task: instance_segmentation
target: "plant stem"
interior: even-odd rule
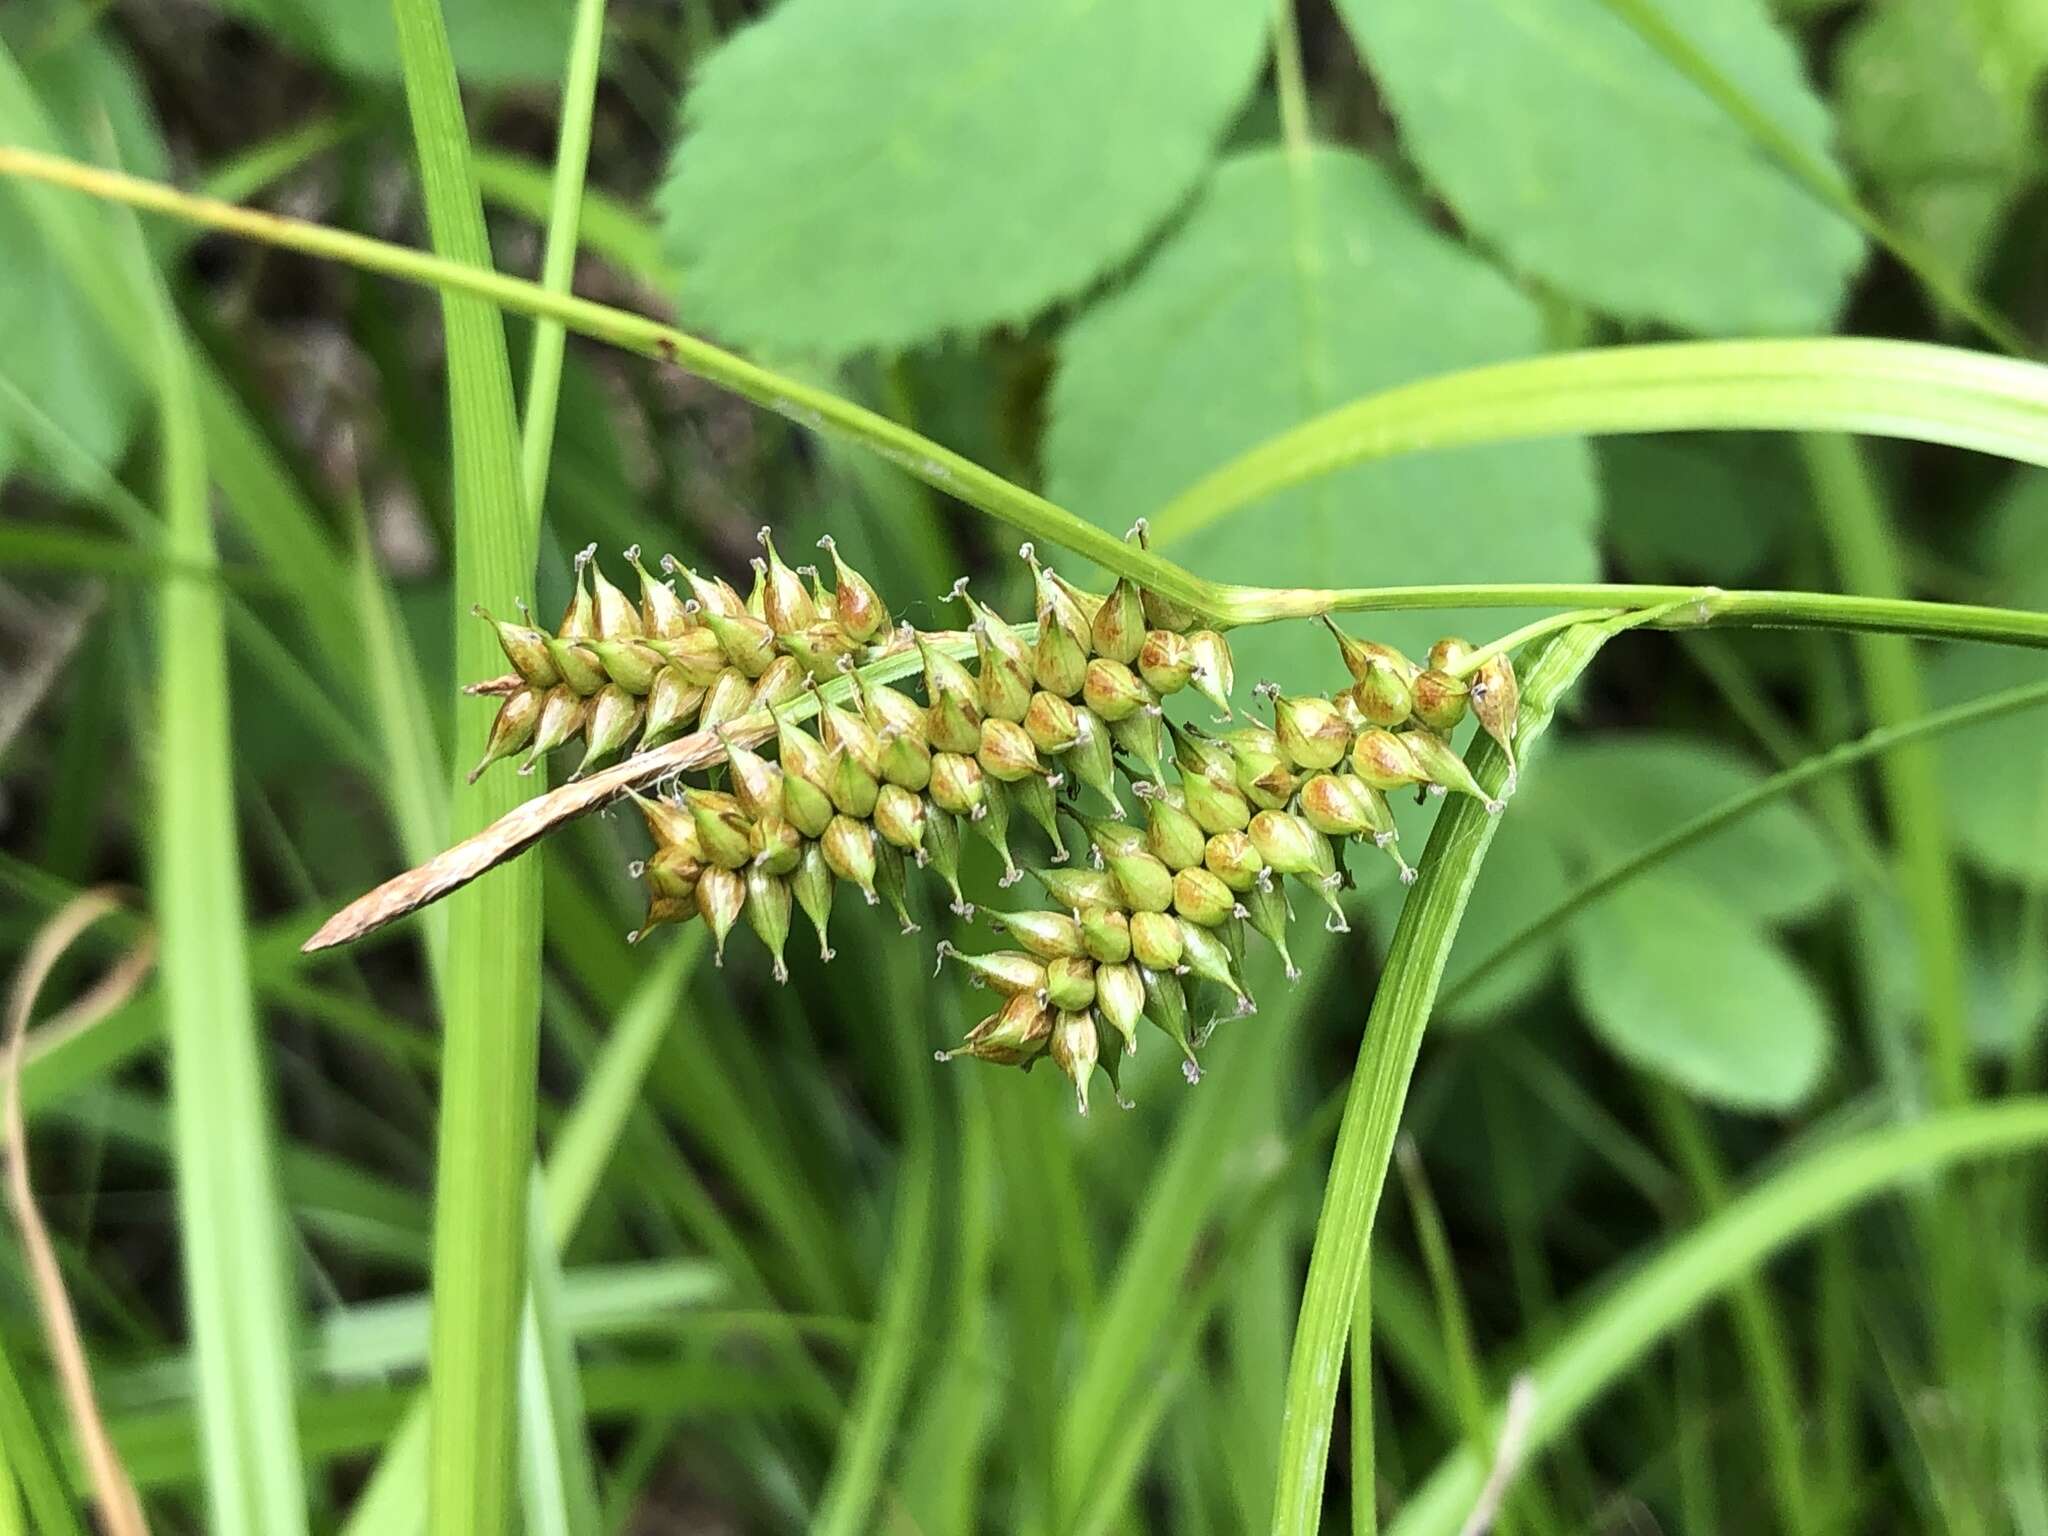
[[[1151,518],[1155,541],[1163,545],[1273,492],[1356,463],[1462,445],[1547,436],[1708,429],[1812,429],[1859,432],[1966,447],[2048,467],[2048,367],[1940,346],[1859,338],[1662,343],[1546,355],[1423,379],[1353,401],[1257,446],[1180,494]],[[0,145],[0,174],[46,182],[402,280],[469,295],[644,356],[666,361],[810,429],[857,441],[913,476],[1036,538],[1046,539],[1229,625],[1332,612],[1451,606],[1617,607],[1688,599],[1696,589],[1679,587],[1523,585],[1269,590],[1204,581],[875,412],[748,361],[658,321],[469,264],[339,230],[190,195],[165,185],[34,151]],[[2048,614],[1814,593],[1726,591],[1707,599],[1697,623],[1881,630],[1905,634],[2048,646]]]
[[[1498,822],[1469,797],[1456,797],[1440,814],[1420,864],[1420,876],[1405,901],[1372,1003],[1319,1218],[1290,1363],[1273,1524],[1276,1536],[1313,1532],[1319,1521],[1335,1397],[1380,1198],[1406,1093],[1456,930]],[[1582,626],[1548,638],[1526,664],[1519,738],[1524,752],[1542,735],[1559,700],[1608,638],[1608,626]],[[1496,795],[1506,780],[1507,760],[1489,739],[1481,739],[1470,758],[1476,778]]]

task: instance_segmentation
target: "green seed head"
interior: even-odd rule
[[[1079,909],[1079,920],[1085,950],[1091,959],[1106,964],[1114,964],[1127,960],[1131,953],[1130,925],[1128,916],[1118,908],[1106,905],[1091,905]]]
[[[1112,744],[1107,725],[1092,710],[1080,707],[1075,709],[1076,740],[1064,759],[1076,780],[1107,802],[1115,816],[1121,818],[1124,812],[1116,791],[1116,771]]]
[[[977,759],[987,774],[1003,783],[1013,783],[1024,778],[1038,776],[1044,772],[1033,743],[1021,725],[1010,720],[991,716],[982,719]]]
[[[608,681],[601,663],[585,642],[549,637],[545,642],[551,661],[564,683],[580,696],[591,696]]]
[[[1425,782],[1426,777],[1409,746],[1412,733],[1396,734],[1380,727],[1369,727],[1359,733],[1352,747],[1351,765],[1357,776],[1376,789],[1390,791]]]
[[[679,669],[691,684],[707,688],[727,666],[724,651],[717,638],[708,628],[698,627],[673,638],[649,641],[649,647]]]
[[[1034,868],[1031,872],[1058,906],[1072,911],[1115,904],[1119,899],[1114,883],[1106,871],[1086,868]]]
[[[1037,612],[1039,633],[1034,655],[1034,678],[1039,688],[1070,699],[1081,692],[1088,666],[1089,629],[1075,605],[1048,582],[1040,581],[1041,598]],[[1049,591],[1057,595],[1050,601],[1044,596]]]
[[[792,874],[800,864],[805,841],[792,824],[778,812],[772,810],[755,820],[750,833],[750,840],[753,852],[748,868],[760,868],[779,876]]]
[[[581,551],[575,559],[572,595],[555,634],[562,639],[581,639],[596,636],[595,607],[590,593],[587,567],[594,557],[596,548],[594,544]]]
[[[884,839],[874,842],[876,861],[876,887],[900,923],[902,933],[906,935],[918,932],[919,926],[909,913],[907,903],[908,889],[907,862],[902,851]]]
[[[676,738],[688,730],[699,714],[707,692],[705,688],[691,684],[677,667],[666,664],[657,675],[648,696],[641,745],[643,751]]]
[[[1213,777],[1206,773],[1182,775],[1182,790],[1188,813],[1205,834],[1240,831],[1248,825],[1253,806],[1231,777]]]
[[[851,675],[863,716],[879,738],[893,733],[906,736],[920,746],[926,746],[926,708],[901,691],[887,684],[866,681],[856,669]]]
[[[702,853],[693,818],[687,806],[670,799],[644,796],[630,789],[629,795],[640,812],[657,849],[680,847],[695,858],[701,859]]]
[[[974,757],[946,751],[932,753],[929,793],[934,804],[945,811],[974,820],[986,815],[987,783],[981,767]]]
[[[1126,908],[1133,912],[1163,912],[1171,908],[1174,876],[1165,864],[1149,852],[1137,851],[1106,856],[1108,868]]]
[[[1351,741],[1351,731],[1334,702],[1321,696],[1280,697],[1275,689],[1271,695],[1275,714],[1275,731],[1283,756],[1296,767],[1308,771],[1330,768],[1341,762]]]
[[[671,556],[665,556],[662,562],[663,570],[682,576],[691,591],[691,598],[697,605],[697,612],[691,616],[700,620],[714,613],[733,620],[748,616],[748,607],[737,591],[722,579],[717,577],[705,578]]]
[[[983,815],[969,818],[969,825],[996,851],[1005,868],[998,884],[1007,887],[1022,879],[1022,872],[1017,866],[1008,843],[1008,835],[1012,806],[1011,787],[995,779],[983,777]]]
[[[790,879],[795,900],[805,913],[818,935],[821,960],[828,962],[835,958],[827,937],[834,887],[834,879],[819,843],[807,840],[803,846],[798,866]]]
[[[1137,1047],[1137,1024],[1145,1009],[1145,993],[1139,967],[1134,963],[1127,961],[1098,965],[1095,975],[1096,1009],[1099,1018],[1110,1026],[1121,1038],[1125,1054],[1135,1054]]]
[[[1427,656],[1427,666],[1447,672],[1455,668],[1476,649],[1470,642],[1458,637],[1444,637],[1433,644]]]
[[[1095,654],[1129,665],[1137,661],[1147,631],[1142,597],[1137,586],[1126,578],[1120,577],[1091,620],[1090,641]]]
[[[641,926],[627,935],[628,945],[637,945],[661,926],[685,923],[698,915],[693,894],[683,898],[656,896],[650,898]]]
[[[1013,938],[1027,951],[1045,961],[1063,958],[1081,958],[1085,954],[1079,922],[1066,914],[1028,911],[1011,913],[983,912],[985,919],[999,931]]]
[[[585,726],[586,754],[571,777],[580,777],[605,765],[619,756],[638,734],[645,712],[643,702],[615,684],[608,684],[592,698]]]
[[[1200,925],[1185,920],[1181,926],[1184,945],[1184,963],[1193,975],[1226,989],[1234,995],[1240,1015],[1255,1012],[1256,1007],[1238,975],[1227,942],[1216,930],[1220,925]]]
[[[1480,800],[1489,814],[1499,814],[1503,804],[1486,793],[1473,776],[1462,758],[1448,742],[1428,730],[1404,733],[1401,737],[1418,769],[1429,785],[1439,790],[1455,791]]]
[[[1219,927],[1232,916],[1236,905],[1234,894],[1220,878],[1205,868],[1197,866],[1180,870],[1174,878],[1173,910],[1187,922],[1206,928]]]
[[[1080,729],[1075,706],[1066,700],[1039,689],[1032,694],[1021,723],[1026,734],[1038,751],[1050,755],[1064,754],[1078,744]]]
[[[518,771],[523,775],[531,773],[544,756],[582,733],[588,716],[588,700],[579,695],[565,682],[548,691],[541,701],[541,711],[528,752]]]
[[[994,718],[1009,722],[1022,722],[1028,709],[1034,690],[1034,665],[1029,657],[1021,658],[991,642],[997,632],[1009,637],[1009,628],[977,619],[974,626],[978,667],[976,682],[977,703],[985,719]]]
[[[703,619],[717,639],[730,665],[750,679],[758,678],[778,656],[775,632],[762,620],[744,613],[736,617],[705,610]]]
[[[744,877],[735,870],[714,864],[706,867],[696,887],[695,898],[698,911],[713,935],[715,964],[722,965],[725,940],[737,921],[746,901],[746,887]]]
[[[1143,829],[1122,821],[1083,817],[1081,823],[1089,837],[1091,845],[1103,861],[1130,854],[1146,852],[1146,835]]]
[[[1301,815],[1319,832],[1336,837],[1346,837],[1369,833],[1373,828],[1374,813],[1370,801],[1371,789],[1357,776],[1321,772],[1310,777],[1302,786],[1300,792]]]
[[[1520,706],[1520,688],[1512,663],[1505,654],[1498,654],[1481,665],[1470,686],[1471,708],[1482,729],[1500,745],[1509,765],[1508,788],[1511,793],[1519,773],[1514,744],[1518,729]]]
[[[644,631],[640,611],[637,604],[607,578],[596,561],[592,559],[587,563],[593,590],[595,636],[599,638],[613,640],[639,637]]]
[[[689,850],[678,847],[659,848],[641,867],[641,873],[653,897],[689,901],[705,868],[703,861]]]
[[[1206,839],[1204,830],[1187,808],[1187,802],[1179,791],[1162,788],[1141,780],[1134,790],[1147,804],[1147,849],[1170,870],[1179,871],[1201,863]]]
[[[1432,667],[1418,674],[1413,691],[1413,714],[1424,726],[1446,736],[1461,723],[1467,713],[1470,694],[1466,683]]]
[[[596,656],[609,681],[635,695],[646,696],[664,660],[644,643],[632,640],[592,640],[583,643],[583,647]]]
[[[1414,710],[1414,679],[1418,673],[1404,673],[1382,657],[1374,656],[1369,661],[1365,675],[1347,692],[1358,714],[1365,723],[1391,727],[1405,722]]]
[[[1141,967],[1140,972],[1146,998],[1146,1014],[1178,1047],[1184,1056],[1183,1073],[1190,1085],[1198,1082],[1202,1073],[1195,1054],[1185,991],[1179,976],[1170,968]]]
[[[683,794],[707,862],[726,869],[740,869],[750,862],[754,853],[751,821],[737,797],[720,792],[685,787]]]
[[[1292,959],[1287,940],[1288,927],[1292,914],[1279,881],[1268,880],[1252,887],[1241,895],[1250,925],[1274,946],[1282,959],[1289,981],[1298,980],[1301,973]]]
[[[886,606],[868,580],[844,562],[829,534],[818,541],[820,547],[826,551],[834,567],[833,613],[838,622],[855,641],[866,644],[888,629],[890,621]]]
[[[1282,874],[1304,875],[1317,873],[1320,859],[1327,856],[1327,845],[1309,822],[1299,816],[1283,811],[1262,811],[1252,819],[1248,831],[1254,846],[1269,867]]]
[[[494,763],[519,752],[532,741],[543,711],[543,695],[530,686],[504,696],[491,725],[483,757],[467,776],[468,782],[475,783],[481,774]]]
[[[1199,629],[1189,635],[1192,664],[1191,683],[1226,719],[1232,714],[1230,696],[1234,688],[1234,661],[1226,637],[1212,629]]]
[[[728,666],[721,671],[709,686],[699,712],[698,729],[708,731],[741,718],[754,710],[752,681],[737,669]]]
[[[1141,678],[1156,695],[1163,697],[1179,692],[1189,684],[1195,663],[1192,645],[1186,636],[1174,630],[1154,629],[1147,633],[1137,660],[1137,669]]]
[[[829,793],[836,810],[845,815],[864,820],[873,814],[877,801],[880,782],[875,774],[867,769],[854,754],[841,745],[828,749],[827,759],[830,782]]]
[[[1057,1013],[1047,1047],[1055,1063],[1074,1085],[1078,1112],[1085,1116],[1089,1109],[1089,1082],[1099,1059],[1099,1044],[1093,1013],[1088,1011]]]
[[[1205,841],[1203,866],[1218,877],[1233,893],[1241,894],[1253,887],[1267,866],[1245,831],[1239,830],[1213,834]]]
[[[811,595],[798,572],[784,562],[775,547],[770,528],[762,527],[756,535],[766,554],[762,602],[762,617],[777,634],[787,634],[805,629],[818,621],[819,615]]]
[[[830,682],[851,660],[857,649],[856,644],[835,621],[821,621],[804,629],[778,634],[777,643],[804,677],[819,682]]]
[[[923,797],[894,783],[884,783],[879,788],[873,812],[873,822],[876,830],[888,844],[914,856],[921,865],[925,858],[923,847],[926,824],[926,807]]]
[[[1008,997],[996,1013],[984,1020],[967,1037],[969,1047],[989,1047],[1019,1053],[1019,1062],[1043,1051],[1053,1031],[1054,1012],[1034,994],[1019,993]],[[969,1054],[982,1054],[970,1048]]]
[[[471,611],[493,625],[505,656],[522,680],[531,688],[544,691],[562,680],[548,648],[549,635],[530,625],[496,620],[487,610],[478,605]]]
[[[775,979],[780,983],[787,983],[788,971],[784,955],[791,924],[793,895],[790,883],[783,875],[769,873],[764,867],[750,867],[745,876],[746,897],[743,911],[751,926],[770,952]]]
[[[878,764],[880,775],[886,782],[919,794],[927,788],[932,775],[932,754],[922,741],[922,727],[917,737],[894,729],[886,730],[879,738],[881,749]]]
[[[1154,692],[1128,665],[1107,657],[1097,657],[1086,663],[1082,677],[1081,696],[1084,704],[1106,722],[1119,722],[1155,703]]]
[[[858,888],[871,906],[877,902],[875,838],[871,828],[863,821],[842,814],[832,817],[819,841],[827,865],[833,874]]]
[[[1006,786],[1008,795],[1030,820],[1042,830],[1052,846],[1054,860],[1063,861],[1069,856],[1058,825],[1057,804],[1052,790],[1057,776],[1037,776],[1033,775],[1019,780]]]
[[[937,947],[941,964],[950,957],[966,970],[975,985],[1009,997],[1022,995],[1034,997],[1047,988],[1048,976],[1046,962],[1022,951],[996,951],[978,955],[964,953],[942,939]]]
[[[1358,640],[1342,630],[1325,614],[1322,620],[1337,643],[1345,665],[1355,683],[1366,683],[1376,667],[1388,667],[1403,680],[1411,682],[1417,670],[1413,662],[1397,649],[1374,642]]]
[[[789,656],[777,656],[753,683],[747,712],[758,711],[772,705],[779,706],[798,696],[809,680],[801,664]]]
[[[1181,963],[1184,944],[1177,919],[1165,911],[1141,911],[1131,913],[1128,920],[1133,958],[1141,965],[1157,971],[1171,971]]]
[[[668,582],[651,574],[641,562],[638,545],[626,551],[626,558],[638,578],[640,590],[640,611],[644,633],[649,637],[675,639],[696,628],[694,618],[687,612],[683,601]]]
[[[965,901],[959,882],[960,831],[958,817],[942,809],[934,808],[927,811],[924,844],[930,866],[947,885],[951,893],[953,911],[969,917],[974,909]]]
[[[1095,962],[1085,957],[1057,957],[1046,964],[1046,1000],[1057,1009],[1073,1011],[1091,1007],[1095,998]]]
[[[1165,778],[1164,759],[1166,744],[1163,714],[1156,704],[1108,726],[1112,742],[1136,761],[1156,783]]]
[[[725,751],[734,795],[747,815],[755,817],[782,812],[784,773],[779,766],[733,738],[722,726],[716,734]]]

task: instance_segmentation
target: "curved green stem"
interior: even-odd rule
[[[1454,446],[1532,437],[1693,429],[1834,429],[1974,448],[2048,466],[2048,367],[1941,346],[1858,338],[1666,343],[1547,355],[1420,380],[1355,401],[1267,441],[1181,493],[1151,520],[1156,542],[1165,544],[1273,492],[1360,462]],[[761,366],[650,318],[406,247],[189,194],[165,185],[22,148],[0,146],[0,174],[45,182],[401,280],[477,297],[637,354],[668,362],[815,431],[856,441],[914,476],[1035,538],[1042,538],[1229,625],[1332,612],[1455,606],[1624,607],[1689,600],[1695,588],[1532,584],[1350,589],[1266,589],[1211,582],[1116,536],[886,417]],[[1696,621],[1679,614],[1656,622],[1861,629],[2048,646],[2048,614],[1815,593],[1729,591],[1703,598]]]
[[[1408,1086],[1456,931],[1497,824],[1474,799],[1460,796],[1441,811],[1420,864],[1420,876],[1405,901],[1374,995],[1320,1213],[1290,1361],[1272,1529],[1277,1536],[1314,1532],[1319,1522],[1335,1399],[1375,1218]],[[1524,751],[1547,729],[1554,707],[1606,641],[1612,625],[1582,625],[1547,638],[1525,663],[1519,737]],[[1475,776],[1490,794],[1498,794],[1507,779],[1507,759],[1490,739],[1481,738],[1470,758]]]

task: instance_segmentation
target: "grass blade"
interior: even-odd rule
[[[448,918],[444,1045],[435,1219],[431,1413],[426,1506],[430,1529],[488,1536],[511,1529],[516,1491],[516,1361],[524,1283],[524,1187],[533,1153],[541,900],[537,866],[496,871],[452,904]],[[538,528],[522,489],[509,360],[500,315],[484,300],[449,292],[442,301],[449,381],[456,517],[457,676],[488,676],[494,644],[485,627],[466,616],[473,605],[500,606],[531,588]],[[488,271],[491,262],[447,32],[436,0],[393,0],[408,103],[433,246],[449,261]],[[512,809],[522,785],[510,776],[490,776],[474,786],[457,783],[451,803],[451,829],[460,836]],[[489,708],[486,701],[457,698],[456,740],[480,740]]]
[[[1314,1532],[1319,1524],[1334,1405],[1359,1286],[1368,1261],[1370,1238],[1403,1104],[1444,966],[1496,824],[1472,798],[1461,797],[1441,812],[1402,910],[1369,1015],[1317,1226],[1290,1365],[1272,1530],[1277,1534]],[[1555,705],[1609,636],[1607,626],[1582,626],[1550,638],[1526,661],[1520,736],[1523,752],[1545,731]],[[1507,762],[1489,740],[1476,748],[1470,760],[1478,780],[1496,795],[1506,778]]]
[[[1480,443],[1564,435],[1751,429],[1840,431],[1934,441],[2048,465],[2048,370],[2039,365],[1934,345],[1861,338],[1653,343],[1550,354],[1420,380],[1357,399],[1265,441],[1212,472],[1152,515],[1154,536],[1165,543],[1185,536],[1277,491],[1359,463]]]
[[[548,1227],[541,1177],[537,1169],[530,1181],[527,1218],[528,1254],[527,1303],[520,1350],[521,1469],[528,1536],[595,1536],[601,1528],[600,1508],[585,1423],[574,1341],[564,1323],[561,1267]]]
[[[1788,1244],[1863,1201],[1962,1161],[2014,1153],[2048,1144],[2048,1099],[2029,1098],[1941,1113],[1915,1123],[1869,1131],[1806,1154],[1659,1252],[1595,1304],[1534,1363],[1535,1406],[1527,1425],[1527,1450],[1533,1456],[1647,1352],[1702,1306]],[[1439,1465],[1389,1528],[1389,1536],[1452,1536],[1478,1496],[1485,1469],[1467,1449],[1459,1449]]]

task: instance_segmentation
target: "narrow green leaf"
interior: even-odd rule
[[[1868,1198],[1914,1182],[1957,1162],[2013,1153],[2048,1144],[2048,1100],[2034,1098],[1945,1112],[1912,1124],[1890,1125],[1809,1152],[1673,1242],[1612,1287],[1533,1361],[1534,1406],[1528,1422],[1526,1451],[1537,1454],[1647,1353],[1729,1285],[1754,1271],[1780,1249]],[[1452,1536],[1471,1512],[1487,1469],[1463,1447],[1437,1466],[1388,1529],[1388,1536]]]
[[[488,1536],[511,1529],[516,1491],[516,1357],[524,1281],[524,1187],[533,1153],[540,921],[539,866],[528,860],[490,873],[451,902],[448,924],[442,1091],[437,1154],[431,1440],[425,1505],[430,1530]],[[447,293],[442,304],[449,378],[456,517],[456,673],[460,679],[490,675],[494,641],[467,612],[475,604],[498,608],[531,590],[537,534],[534,512],[523,493],[509,362],[500,314],[482,299]],[[437,0],[393,0],[409,110],[434,249],[452,261],[487,269],[491,263],[449,40]],[[524,789],[513,776],[492,775],[453,790],[450,831],[466,835],[513,808]],[[482,739],[489,701],[457,698],[456,740]]]
[[[206,1457],[209,1525],[226,1536],[286,1536],[306,1530],[307,1504],[294,1411],[291,1346],[294,1305],[260,1046],[262,1037],[251,991],[235,812],[225,613],[218,582],[179,580],[166,584],[160,602],[152,905],[161,943],[160,969],[169,1052],[185,1297],[199,1369],[199,1414]],[[167,553],[182,564],[209,565],[216,560],[204,444],[184,337],[152,277],[136,282],[150,316],[158,375]]]
[[[755,25],[740,30],[704,64],[684,101],[684,135],[662,200],[667,242],[680,274],[683,307],[707,328],[771,352],[846,354],[874,346],[897,350],[944,334],[1025,322],[1051,302],[1073,295],[1129,254],[1186,196],[1254,78],[1266,30],[1259,7],[1234,0],[1117,0],[1016,7],[989,0],[876,0],[854,12],[829,0],[787,0]]]
[[[1678,68],[1601,0],[1548,0],[1538,7],[1481,0],[1398,6],[1341,0],[1338,7],[1403,129],[1403,143],[1466,223],[1523,271],[1606,313],[1712,333],[1827,330],[1864,252],[1857,229],[1788,177]],[[1792,142],[1831,171],[1829,114],[1804,80],[1798,54],[1759,0],[1693,0],[1657,14],[1756,101]]]
[[[58,1457],[37,1420],[7,1349],[5,1337],[0,1337],[0,1462],[0,1476],[12,1484],[40,1536],[86,1536]]]
[[[554,0],[446,0],[446,24],[454,57],[464,77],[484,85],[553,81],[568,46],[570,28],[564,6]],[[223,8],[260,23],[265,30],[303,53],[327,62],[342,73],[377,80],[398,80],[404,61],[403,38],[385,5],[359,0],[222,0]]]
[[[564,1318],[563,1276],[548,1224],[540,1173],[537,1169],[529,1184],[527,1220],[527,1294],[519,1356],[520,1467],[526,1530],[530,1536],[596,1536],[601,1527],[599,1503],[577,1367],[575,1343]]]
[[[1834,430],[1943,443],[2048,466],[2048,367],[1916,342],[1839,337],[1802,340],[1673,342],[1603,348],[1500,363],[1381,389],[1266,439],[1160,505],[1153,518],[1154,532],[1170,540],[1185,537],[1271,494],[1353,465],[1469,444],[1563,435],[1735,429]]]

